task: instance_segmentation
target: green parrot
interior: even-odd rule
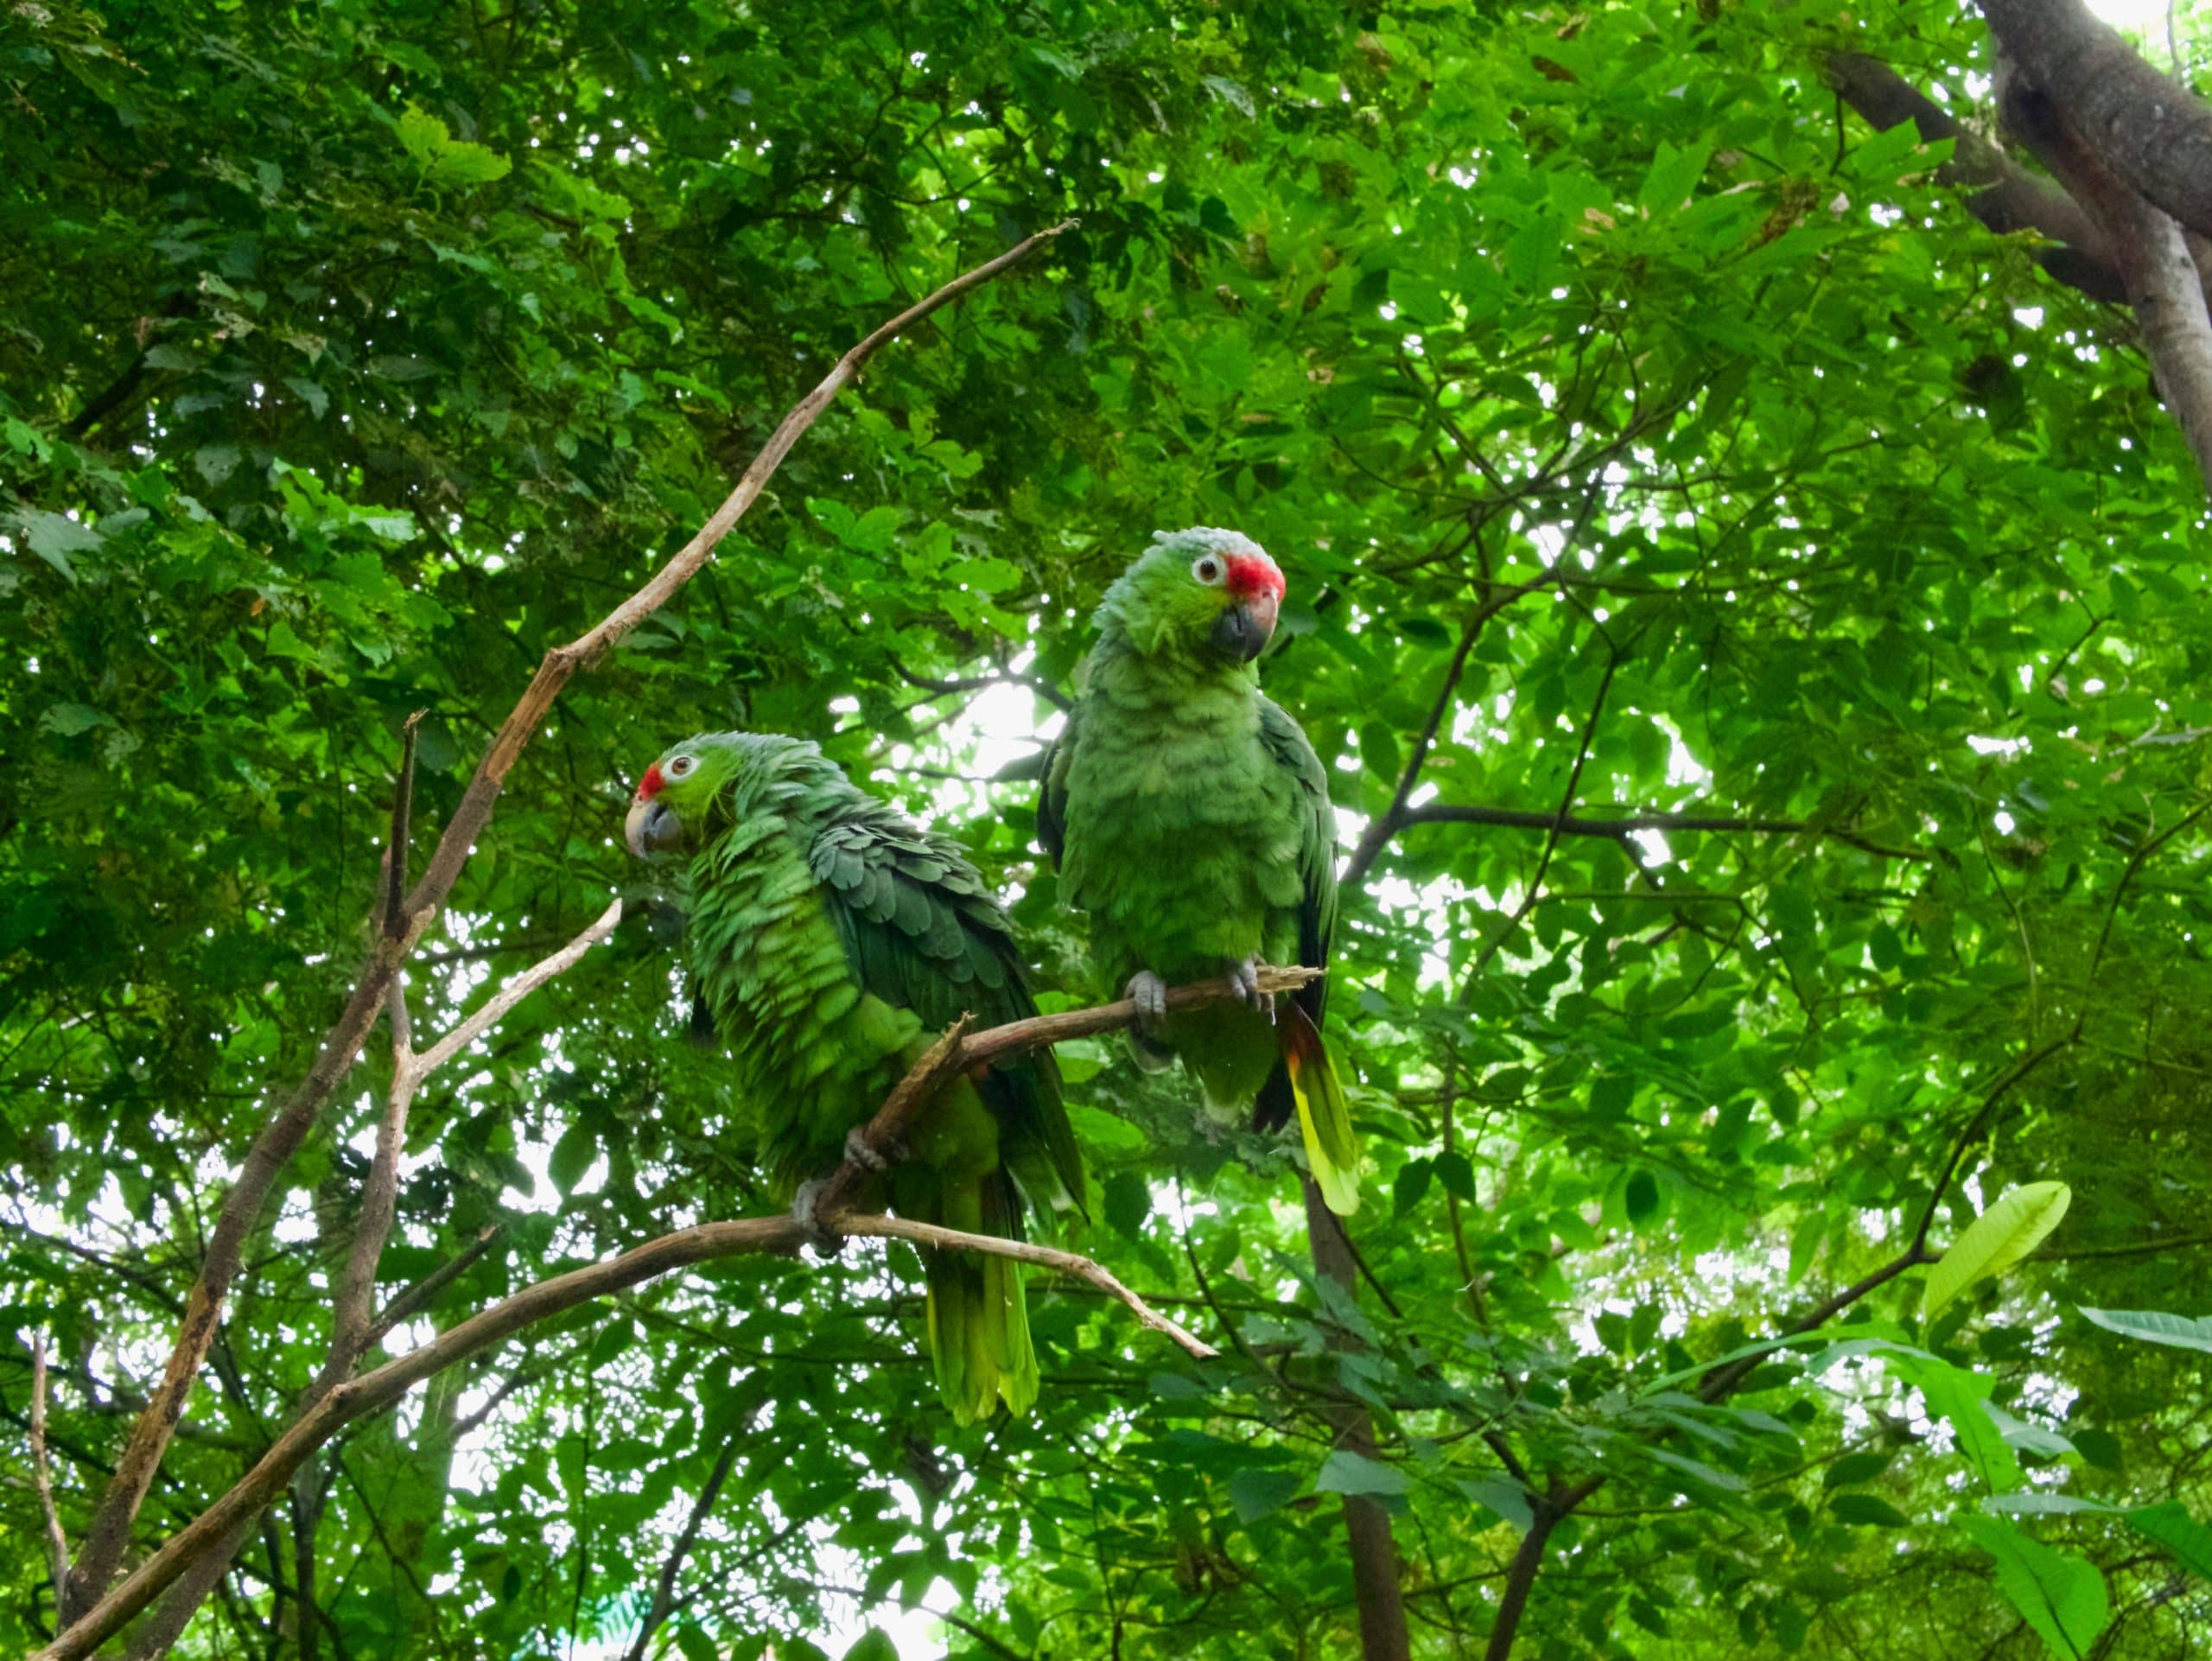
[[[1046,759],[1039,830],[1070,904],[1088,913],[1096,971],[1137,1002],[1141,1017],[1130,1037],[1140,1063],[1156,1070],[1179,1056],[1197,1073],[1210,1104],[1229,1110],[1256,1098],[1255,1123],[1273,1130],[1297,1114],[1313,1180],[1336,1213],[1357,1209],[1359,1156],[1347,1098],[1320,1036],[1327,982],[1313,983],[1277,1008],[1256,989],[1257,962],[1326,967],[1336,915],[1335,828],[1325,768],[1295,720],[1260,692],[1255,661],[1271,637],[1286,584],[1277,565],[1258,545],[1231,530],[1198,528],[1165,534],[1109,588],[1095,617],[1100,633],[1082,697]],[[1168,1016],[1166,985],[1226,971],[1240,984],[1242,1000]]]
[[[855,786],[814,743],[777,735],[702,734],[671,747],[646,769],[626,820],[626,843],[639,857],[686,860],[686,955],[691,990],[732,1052],[745,1092],[761,1112],[761,1156],[774,1190],[810,1230],[819,1181],[849,1155],[874,1169],[885,1166],[858,1133],[936,1034],[969,1010],[987,1028],[1036,1014],[1006,916],[963,852]],[[912,1219],[971,1232],[1022,1238],[1024,1200],[1056,1208],[1081,1205],[1084,1174],[1050,1050],[998,1061],[956,1083],[911,1122],[899,1161],[872,1178],[860,1198]],[[1001,1398],[1017,1414],[1033,1403],[1039,1385],[1018,1263],[998,1255],[925,1251],[928,1325],[938,1384],[957,1421],[968,1424],[989,1415]]]

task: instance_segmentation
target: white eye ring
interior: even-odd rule
[[[671,759],[667,770],[671,778],[680,779],[687,775],[692,769],[694,763],[693,759],[687,754]]]
[[[1208,553],[1200,556],[1193,562],[1191,570],[1194,580],[1205,586],[1220,586],[1226,579],[1226,563],[1217,554]]]

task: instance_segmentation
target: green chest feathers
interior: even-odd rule
[[[694,861],[687,951],[696,988],[705,999],[735,1063],[741,1087],[760,1117],[763,1161],[781,1185],[817,1174],[839,1156],[847,1131],[867,1118],[902,1069],[904,1054],[919,1034],[916,1017],[865,994],[853,974],[792,828],[778,818],[734,824]]]
[[[1299,785],[1274,759],[1262,738],[1259,695],[1247,684],[1179,690],[1176,697],[1152,700],[1133,691],[1093,692],[1069,761],[1063,883],[1070,902],[1089,912],[1116,948],[1131,950],[1150,967],[1211,972],[1216,958],[1262,953],[1272,923],[1299,905],[1301,895]]]

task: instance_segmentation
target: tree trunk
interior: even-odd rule
[[[1359,1617],[1362,1661],[1410,1661],[1409,1638],[1399,1575],[1399,1563],[1389,1515],[1378,1504],[1363,1496],[1345,1495],[1343,1500],[1343,1515]],[[1356,1296],[1356,1266],[1341,1223],[1326,1207],[1317,1187],[1308,1180],[1303,1187],[1311,1247],[1316,1271]],[[1338,1445],[1371,1458],[1376,1453],[1370,1419],[1365,1409],[1350,1404],[1337,1410]],[[1332,1347],[1354,1347],[1350,1340],[1338,1339]]]

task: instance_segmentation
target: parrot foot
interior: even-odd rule
[[[1137,1021],[1124,1033],[1140,1070],[1154,1074],[1166,1070],[1173,1064],[1173,1053],[1157,1040],[1157,1029],[1166,1015],[1166,987],[1163,978],[1150,970],[1141,970],[1128,981],[1123,994],[1137,1004]]]
[[[894,1138],[880,1151],[867,1137],[864,1127],[856,1126],[849,1132],[845,1143],[845,1155],[848,1161],[871,1173],[879,1174],[907,1158],[907,1150],[902,1140]]]
[[[1129,978],[1124,989],[1124,996],[1135,1002],[1138,1009],[1137,1030],[1147,1033],[1166,1017],[1166,985],[1160,976],[1150,970],[1141,970]]]
[[[791,1216],[821,1257],[829,1257],[841,1254],[845,1244],[845,1238],[826,1226],[817,1214],[818,1201],[830,1179],[817,1178],[802,1183],[795,1193],[791,1210]]]
[[[1227,975],[1235,985],[1237,1000],[1256,1012],[1264,1013],[1272,1025],[1275,1016],[1274,995],[1259,990],[1256,958],[1248,957],[1239,961],[1230,962],[1225,966]]]

